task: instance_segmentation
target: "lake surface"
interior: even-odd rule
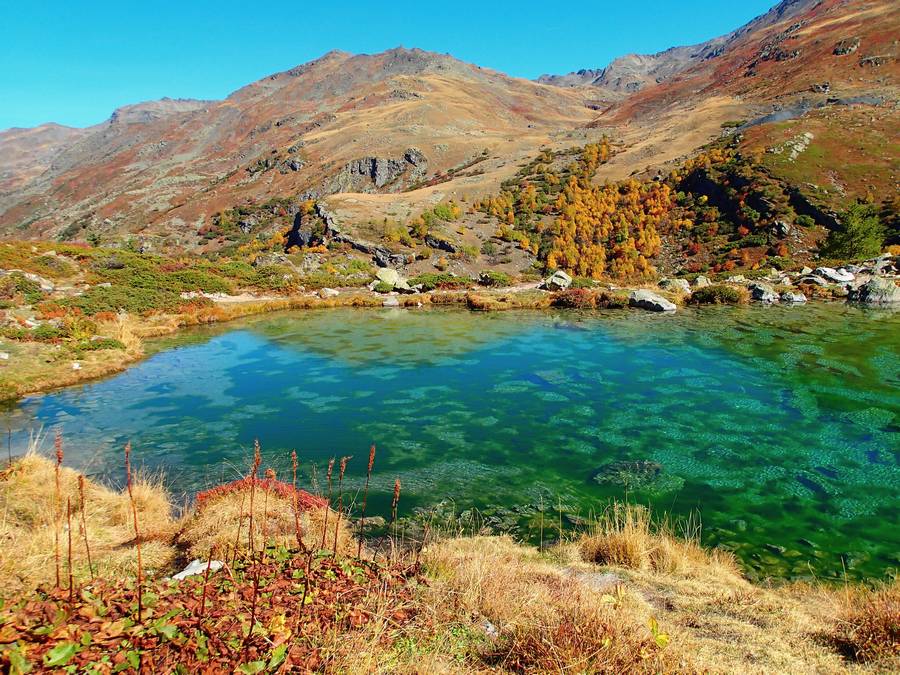
[[[255,437],[262,443],[264,462],[289,477],[289,450],[297,448],[306,485],[315,464],[321,479],[328,456],[353,455],[346,480],[351,489],[361,485],[370,442],[378,446],[371,513],[387,514],[394,477],[403,481],[402,513],[435,507],[441,513],[474,509],[494,529],[514,529],[521,537],[551,539],[560,520],[565,526],[600,509],[612,498],[624,498],[678,515],[701,514],[705,542],[734,549],[752,574],[831,577],[877,577],[900,564],[900,316],[833,305],[803,307],[708,308],[664,316],[639,312],[526,312],[479,314],[456,310],[333,310],[278,314],[189,331],[152,343],[153,356],[117,377],[27,399],[7,414],[15,450],[24,448],[30,429],[64,430],[67,463],[114,481],[121,479],[122,445],[131,439],[137,461],[164,474],[173,493],[188,495],[246,471]]]

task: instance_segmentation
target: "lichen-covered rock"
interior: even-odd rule
[[[379,268],[375,275],[378,281],[393,287],[397,286],[401,280],[399,272],[391,268],[384,267],[386,268]]]
[[[855,279],[854,275],[843,268],[836,269],[827,267],[820,267],[815,270],[815,274],[833,283],[847,283],[851,282]]]
[[[748,285],[753,299],[761,302],[770,304],[778,302],[779,297],[772,286],[766,283],[757,281]]]
[[[850,300],[870,305],[896,305],[900,304],[900,288],[890,279],[879,277],[875,277],[864,284],[850,294]]]
[[[699,275],[694,279],[693,286],[695,289],[704,288],[710,286],[712,284],[709,278],[703,275]]]
[[[635,290],[630,293],[629,298],[629,306],[657,312],[675,312],[677,308],[675,304],[659,295],[647,290]]]
[[[780,294],[780,299],[782,303],[791,304],[802,304],[808,302],[806,297],[802,292],[785,291]]]
[[[659,287],[663,289],[689,294],[691,293],[691,288],[689,282],[684,279],[662,279],[659,283]]]
[[[559,270],[543,281],[541,288],[552,291],[565,290],[572,284],[572,277],[562,270]]]

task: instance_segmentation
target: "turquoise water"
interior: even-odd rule
[[[350,489],[360,485],[370,442],[378,444],[373,508],[385,515],[395,476],[403,481],[402,509],[478,509],[490,526],[534,539],[542,521],[545,540],[562,517],[565,526],[601,508],[611,498],[626,498],[679,515],[701,514],[705,541],[734,549],[754,575],[838,577],[845,565],[852,576],[881,576],[900,565],[900,314],[873,313],[835,304],[798,308],[762,307],[686,310],[672,317],[638,312],[529,312],[478,314],[457,310],[334,310],[279,314],[190,331],[153,343],[154,355],[119,376],[25,400],[8,415],[15,448],[23,448],[30,430],[63,428],[68,463],[113,480],[121,478],[122,446],[130,439],[139,463],[163,471],[173,492],[188,495],[246,471],[254,438],[260,438],[265,461],[286,477],[290,450],[297,448],[307,484],[313,464],[322,475],[329,455],[354,455],[347,472]]]

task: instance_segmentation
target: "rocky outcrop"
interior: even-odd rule
[[[708,277],[702,275],[698,275],[695,279],[693,283],[693,288],[695,289],[704,288],[712,285]]]
[[[832,283],[848,283],[854,280],[854,275],[843,268],[836,269],[828,267],[820,267],[815,270],[815,274]]]
[[[806,297],[802,292],[785,291],[780,294],[780,302],[787,304],[802,304],[808,302]]]
[[[857,302],[868,305],[889,305],[893,306],[900,305],[900,288],[895,284],[893,280],[881,277],[875,277],[870,280],[855,290],[850,292],[848,299],[853,302]]]
[[[841,56],[851,54],[857,51],[861,43],[861,39],[858,36],[853,38],[847,38],[839,41],[834,48],[833,53],[834,55]]]
[[[675,304],[659,295],[647,290],[635,290],[630,293],[629,298],[629,306],[644,309],[649,311],[664,312],[675,312],[677,308]]]
[[[336,178],[333,192],[358,191],[369,191],[373,188],[379,190],[389,186],[404,176],[412,182],[422,177],[427,166],[427,159],[423,153],[415,148],[408,148],[402,158],[366,157],[357,159],[348,163]]]
[[[445,251],[451,253],[457,252],[457,247],[451,242],[445,239],[432,234],[425,234],[424,241],[425,245],[433,249]]]

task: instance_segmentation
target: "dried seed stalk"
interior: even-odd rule
[[[60,476],[60,468],[63,461],[62,438],[61,432],[57,430],[54,441],[56,462],[55,467],[55,505],[54,542],[55,548],[54,552],[55,562],[55,579],[56,587],[60,589],[60,530],[62,515],[62,502]]]
[[[342,484],[347,464],[347,462],[353,457],[346,456],[341,458],[339,470],[339,497],[337,513],[337,520],[335,526],[333,551],[337,554],[337,549],[339,526],[341,521],[343,505],[343,499]]]
[[[83,536],[91,580],[93,581],[95,577],[92,562],[89,544],[86,520],[86,505],[84,485],[84,476],[79,473],[78,480],[78,485],[81,514],[81,526]]]
[[[364,490],[364,494],[361,512],[360,527],[360,536],[358,540],[358,545],[357,558],[361,557],[361,553],[363,533],[365,532],[365,515],[367,503],[367,495],[375,458],[376,448],[375,444],[372,444],[370,448],[367,470],[367,475]]]
[[[327,503],[325,511],[320,549],[324,549],[327,533],[328,514],[330,509],[332,496],[332,480],[333,470],[335,462],[335,458],[330,458],[328,465],[327,474],[328,492]]]
[[[138,522],[137,511],[132,488],[132,477],[130,457],[131,453],[131,445],[129,440],[125,447],[126,484],[132,511],[137,557],[137,590],[138,594],[137,599],[137,615],[138,623],[141,623],[142,613],[142,596],[143,578],[141,548],[141,540]]]

